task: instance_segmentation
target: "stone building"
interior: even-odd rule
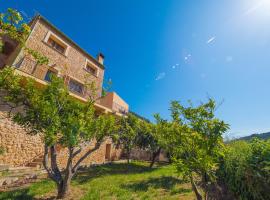
[[[100,114],[107,113],[112,113],[118,116],[128,113],[129,105],[118,95],[115,92],[109,93],[105,97],[101,98],[102,88],[105,68],[104,65],[104,56],[100,53],[94,58],[58,29],[43,17],[38,15],[30,22],[31,32],[26,41],[26,47],[36,50],[49,59],[49,65],[38,65],[36,61],[13,41],[8,38],[3,38],[4,42],[4,50],[0,55],[0,69],[7,65],[15,68],[17,73],[23,76],[33,78],[36,82],[38,87],[43,87],[50,83],[51,74],[54,74],[64,79],[70,91],[70,95],[82,102],[87,102],[88,96],[97,99],[95,104],[96,112]],[[36,166],[41,164],[43,153],[42,137],[38,136],[29,136],[22,128],[15,124],[10,120],[1,118],[0,125],[0,146],[4,147],[4,154],[0,156],[0,164],[7,164],[11,166]],[[122,150],[115,148],[109,137],[100,148],[91,156],[85,160],[83,164],[88,165],[95,163],[103,163],[107,161],[119,159]],[[64,165],[66,160],[65,155],[66,149],[59,148],[59,162]],[[96,88],[96,93],[92,94],[92,91],[86,86],[90,83],[94,83]],[[5,108],[0,108],[0,115],[5,116]],[[93,142],[86,148],[92,148],[95,142]]]

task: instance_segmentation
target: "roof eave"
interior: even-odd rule
[[[38,20],[42,20],[48,25],[52,28],[62,36],[69,42],[72,44],[88,57],[91,61],[93,61],[96,65],[102,69],[105,69],[105,66],[99,62],[91,55],[85,50],[82,48],[70,38],[55,26],[44,17],[41,15],[39,14],[34,17],[33,18],[29,23],[30,26],[33,30],[34,25],[36,24]]]

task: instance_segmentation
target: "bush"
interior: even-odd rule
[[[244,200],[248,200],[252,199],[257,200],[263,200],[270,199],[270,140],[266,141],[257,139],[255,139],[250,142],[240,141],[236,141],[227,145],[224,158],[220,169],[219,174],[227,186],[239,199]]]

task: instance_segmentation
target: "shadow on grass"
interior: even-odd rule
[[[54,190],[55,192],[55,184],[51,180],[45,179],[46,180],[41,180],[34,183],[31,183],[24,185],[23,184],[17,187],[11,188],[10,188],[6,191],[4,191],[0,192],[0,200],[7,200],[5,199],[12,200],[48,200],[55,199],[54,196],[50,195],[48,196],[47,194],[51,192],[55,195]],[[35,196],[39,196],[38,198]]]
[[[13,191],[1,192],[0,195],[0,200],[8,200],[6,199],[13,200],[32,200],[33,198],[33,196],[29,194],[29,189],[18,189],[20,190]]]
[[[114,164],[109,164],[91,167],[90,167],[86,169],[80,170],[74,179],[76,183],[82,184],[85,182],[87,182],[92,179],[98,177],[109,175],[122,174],[127,174],[125,175],[132,174],[136,174],[141,173],[150,172],[155,170],[155,168],[150,168],[147,166],[141,164],[135,163],[129,163],[131,164],[123,163],[112,163]]]
[[[122,187],[127,188],[125,189],[131,190],[135,192],[143,191],[146,192],[151,186],[151,188],[160,189],[164,189],[170,191],[173,189],[174,193],[186,193],[191,192],[191,190],[182,188],[175,190],[174,187],[176,185],[185,183],[185,182],[176,178],[169,176],[162,176],[164,177],[152,178],[151,178],[148,180],[135,183],[122,185]]]

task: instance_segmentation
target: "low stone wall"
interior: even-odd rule
[[[150,161],[152,158],[152,153],[149,151],[136,148],[134,148],[133,150],[132,148],[131,155],[131,159],[137,160],[141,160]],[[165,152],[162,150],[159,156],[159,157],[156,158],[157,161],[164,162],[168,162],[169,160],[167,156],[166,152]]]
[[[132,149],[132,150],[130,155],[131,159],[138,160],[143,160],[147,161],[151,160],[152,155],[150,151],[143,150],[136,148]]]
[[[0,164],[8,165],[13,166],[23,166],[30,162],[34,159],[39,156],[43,153],[43,145],[42,140],[40,135],[31,136],[25,132],[25,130],[4,116],[4,114],[0,112],[0,146],[3,148],[4,152],[0,157]]]
[[[99,149],[94,152],[84,160],[81,164],[81,166],[89,166],[93,164],[102,164],[106,162],[106,161],[110,161],[119,160],[121,156],[122,152],[122,150],[114,147],[110,138],[107,138],[101,145]],[[66,166],[67,160],[68,150],[65,148],[61,149],[59,149],[58,162],[59,166],[63,167],[62,168]],[[83,151],[74,158],[73,163],[76,163],[81,157],[83,155],[89,150],[95,147],[95,141],[92,141],[85,149],[84,147]],[[111,144],[112,149],[111,147],[110,159],[107,160],[105,159],[106,147],[107,144]]]
[[[0,147],[3,147],[4,151],[4,154],[0,155],[0,165],[8,165],[14,167],[22,166],[26,166],[33,161],[38,158],[42,158],[44,151],[44,146],[41,135],[30,135],[21,127],[13,122],[5,116],[5,112],[0,111]],[[106,150],[106,145],[111,143],[110,155],[108,161],[113,160],[118,160],[121,156],[122,150],[114,147],[110,138],[108,138],[101,146],[100,148],[88,157],[82,162],[82,165],[101,164],[106,162],[105,158]],[[58,156],[58,162],[61,168],[65,167],[67,160],[67,148],[58,148],[59,153]],[[74,163],[89,149],[94,147],[95,143],[96,142],[92,142],[75,158]]]

